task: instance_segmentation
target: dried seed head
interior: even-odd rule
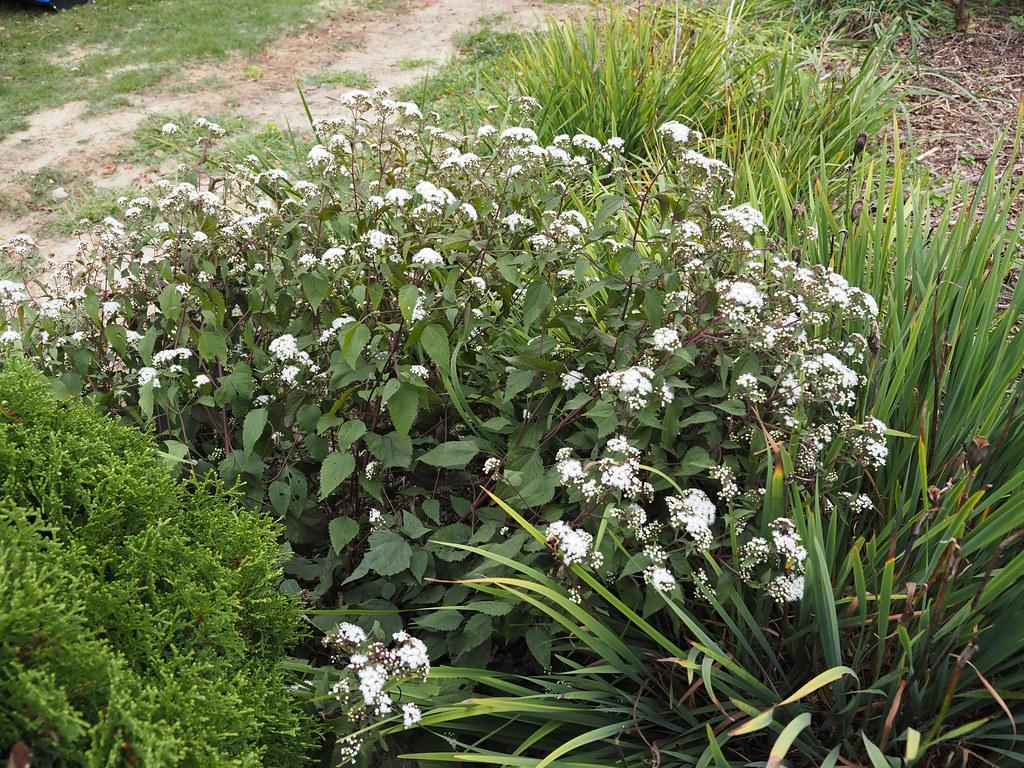
[[[860,132],[856,138],[854,146],[854,158],[857,158],[864,150],[868,141],[868,137],[866,133]]]
[[[859,200],[852,205],[850,214],[852,223],[856,224],[861,216],[863,208],[863,202]]]
[[[989,440],[983,436],[976,436],[971,440],[966,449],[966,456],[968,465],[973,469],[978,467],[984,460],[988,454],[989,444]]]

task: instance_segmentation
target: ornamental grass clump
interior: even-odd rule
[[[318,141],[290,168],[265,165],[256,157],[161,185],[157,195],[125,201],[124,219],[105,221],[94,234],[93,266],[53,294],[29,298],[17,283],[0,284],[0,302],[10,318],[2,342],[22,349],[68,391],[87,391],[106,408],[154,429],[170,453],[244,487],[249,498],[281,517],[294,556],[287,571],[312,600],[377,617],[411,609],[432,655],[485,665],[495,649],[528,641],[541,662],[544,627],[531,628],[509,605],[474,606],[467,587],[450,583],[466,574],[469,554],[444,544],[494,545],[507,557],[545,557],[529,535],[505,529],[505,516],[482,489],[512,500],[539,524],[638,519],[632,505],[643,505],[649,520],[617,527],[629,541],[629,567],[666,589],[671,578],[716,590],[718,574],[691,568],[694,556],[764,537],[767,549],[751,545],[742,583],[783,603],[799,599],[804,565],[774,541],[794,526],[766,481],[785,455],[790,482],[820,488],[842,505],[848,482],[885,460],[885,429],[856,398],[876,319],[873,299],[824,267],[804,267],[764,247],[764,217],[731,195],[729,167],[700,153],[700,134],[673,120],[650,129],[650,141],[662,144],[657,165],[623,156],[621,141],[574,134],[537,144],[531,98],[512,99],[519,125],[479,125],[470,136],[450,134],[412,103],[393,101],[384,91],[343,96],[339,114],[313,123]],[[622,584],[639,600],[644,584],[628,577]]]
[[[300,766],[314,738],[280,664],[299,637],[299,605],[279,591],[281,561],[274,524],[263,514],[244,509],[211,483],[189,488],[174,480],[149,439],[78,402],[55,399],[46,381],[24,361],[6,354],[0,369],[0,755],[27,753],[32,765],[87,766]]]

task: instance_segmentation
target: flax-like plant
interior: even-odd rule
[[[1022,251],[1022,222],[1013,219],[1013,203],[1022,193],[1022,182],[991,163],[973,186],[956,181],[937,206],[926,189],[907,181],[903,155],[897,146],[895,162],[866,163],[851,182],[849,195],[832,205],[818,188],[819,201],[810,212],[819,236],[812,242],[797,243],[801,222],[790,223],[790,241],[803,250],[803,258],[829,265],[878,299],[882,311],[873,374],[871,411],[894,428],[920,437],[925,455],[911,439],[892,444],[892,460],[876,479],[879,493],[895,516],[926,496],[931,487],[942,491],[964,470],[976,471],[983,483],[996,489],[1009,480],[1024,463],[1024,443],[1019,438],[1024,425],[1021,400],[1024,395],[1024,336],[1017,331],[1024,308],[1024,292],[1017,280]]]
[[[578,605],[558,577],[484,549],[452,544],[489,562],[493,573],[462,582],[492,599],[510,601],[561,627],[551,674],[534,677],[486,670],[439,668],[432,674],[436,683],[476,688],[472,696],[457,688],[424,716],[423,725],[449,746],[405,756],[416,761],[540,767],[604,768],[611,766],[871,765],[940,765],[974,758],[1003,766],[1024,764],[1017,736],[1024,642],[1016,630],[1024,597],[1024,554],[1007,541],[1020,522],[1023,503],[997,493],[1003,501],[988,506],[972,471],[939,498],[922,503],[908,521],[878,518],[873,529],[858,533],[856,523],[793,491],[789,508],[809,549],[807,598],[794,610],[782,612],[740,587],[665,599],[670,618],[660,620],[620,598],[613,584],[578,564],[571,568],[593,597]],[[541,542],[545,536],[511,508],[497,501],[513,519]],[[708,557],[702,566],[720,573],[731,566]],[[781,471],[772,482],[785,483]]]
[[[549,29],[529,38],[495,68],[488,87],[496,101],[510,87],[538,99],[545,106],[538,118],[538,133],[547,140],[563,132],[583,131],[600,138],[622,137],[627,153],[655,153],[648,127],[676,118],[713,137],[717,156],[736,171],[736,190],[739,200],[781,182],[799,199],[812,182],[819,179],[834,191],[841,189],[844,166],[852,157],[855,138],[861,133],[873,134],[884,124],[893,106],[890,94],[897,77],[880,71],[881,55],[889,41],[883,40],[859,62],[826,58],[778,26],[766,27],[749,18],[741,3],[686,11],[677,16],[665,5],[633,13],[617,9]],[[769,199],[761,208],[771,219],[782,211]]]

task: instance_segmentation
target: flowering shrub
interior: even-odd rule
[[[800,597],[804,557],[783,500],[765,490],[772,468],[795,457],[786,477],[835,498],[885,458],[884,425],[864,419],[856,395],[876,309],[872,298],[823,267],[804,267],[773,252],[758,211],[730,199],[728,168],[692,148],[700,134],[670,122],[652,136],[667,146],[659,165],[634,164],[620,154],[621,142],[567,134],[542,147],[529,125],[532,99],[512,101],[522,126],[480,125],[472,136],[452,136],[415,105],[359,91],[342,98],[340,115],[314,123],[317,140],[300,168],[267,167],[255,157],[160,184],[157,195],[124,201],[124,217],[100,225],[90,257],[98,267],[67,278],[57,291],[30,300],[18,283],[0,283],[0,305],[10,318],[1,343],[21,347],[68,389],[92,391],[107,408],[155,429],[171,453],[204,472],[214,469],[283,518],[295,557],[289,572],[318,599],[367,608],[459,606],[470,590],[426,580],[462,577],[468,552],[439,544],[493,545],[507,557],[522,556],[530,537],[503,532],[503,517],[481,487],[550,524],[549,543],[565,564],[579,562],[591,545],[577,530],[612,520],[630,547],[595,540],[618,575],[642,574],[655,589],[668,590],[683,576],[699,591],[716,587],[694,563],[726,546],[744,547],[742,578],[785,602]],[[469,620],[457,611],[425,614],[418,623],[433,653],[487,659],[495,621],[508,610],[469,606]],[[207,143],[219,137],[220,127],[204,122]],[[506,638],[523,633],[510,621]]]

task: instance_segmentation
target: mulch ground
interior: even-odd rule
[[[906,76],[903,86],[909,107],[907,131],[915,146],[917,159],[940,180],[955,174],[970,182],[978,180],[1003,135],[1008,136],[998,151],[1001,168],[1024,175],[1024,158],[1013,156],[1013,134],[1024,108],[1024,4],[1004,3],[974,17],[967,33],[936,33],[921,40],[915,53],[908,35],[897,41],[897,48],[903,57]],[[1017,204],[1024,207],[1024,199]]]

